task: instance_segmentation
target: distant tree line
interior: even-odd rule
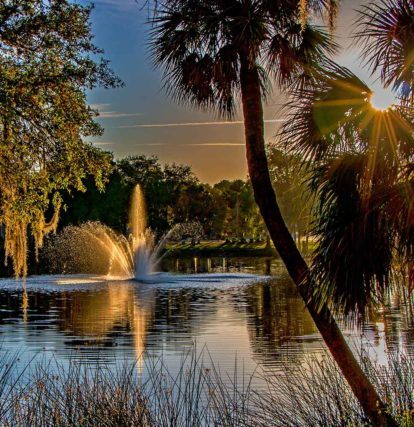
[[[202,226],[204,238],[213,239],[231,239],[240,240],[247,239],[266,240],[267,232],[255,201],[251,185],[249,180],[223,180],[213,185],[201,182],[195,175],[189,166],[177,164],[161,164],[156,156],[135,155],[114,162],[114,167],[104,191],[97,190],[93,178],[86,181],[87,192],[69,192],[64,198],[65,209],[62,213],[59,228],[69,225],[78,225],[87,221],[99,221],[122,233],[126,232],[130,198],[134,187],[138,184],[142,187],[145,196],[148,214],[148,222],[151,229],[159,235],[163,235],[175,225],[189,223],[196,221]],[[297,159],[284,153],[275,146],[269,144],[269,155],[273,181],[282,195],[286,194],[281,203],[288,222],[299,236],[307,234],[310,215],[310,206],[304,202],[304,175],[298,174]]]

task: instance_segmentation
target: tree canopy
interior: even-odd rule
[[[337,11],[337,0],[300,2],[296,0],[282,1],[235,1],[211,0],[196,1],[170,0],[163,2],[159,2],[153,22],[151,37],[151,52],[154,66],[162,68],[166,87],[169,93],[175,100],[199,108],[215,111],[223,115],[232,117],[237,109],[240,97],[241,79],[241,62],[246,61],[252,64],[259,63],[261,92],[264,100],[268,94],[274,80],[279,86],[286,87],[306,86],[313,81],[315,72],[326,63],[327,59],[336,49],[336,45],[325,29],[312,23],[307,14],[325,18],[332,24]]]
[[[41,246],[45,233],[55,229],[61,206],[61,191],[72,189],[84,190],[83,178],[93,175],[98,186],[102,187],[110,167],[109,156],[85,142],[85,138],[100,135],[102,130],[94,120],[96,113],[86,103],[86,90],[99,85],[107,88],[119,85],[119,81],[110,70],[106,60],[95,60],[102,52],[93,44],[89,20],[91,8],[60,0],[9,0],[0,3],[0,220],[5,226],[5,241],[6,257],[12,257],[15,275],[25,275],[27,270],[27,232],[31,233],[35,240],[36,247]],[[50,215],[50,221],[44,215]]]
[[[299,244],[302,236],[308,237],[311,231],[313,219],[313,210],[315,199],[309,190],[308,185],[310,177],[306,167],[308,162],[299,154],[293,154],[287,149],[279,144],[274,143],[267,146],[267,156],[272,183],[278,196],[278,201],[284,218],[290,230],[296,235]]]
[[[336,1],[257,1],[253,0],[215,1],[170,0],[162,2],[154,21],[151,37],[151,51],[155,65],[162,68],[167,87],[172,96],[179,101],[229,116],[233,115],[240,96],[243,112],[247,163],[256,201],[277,250],[306,305],[326,344],[337,362],[370,421],[376,425],[395,425],[384,402],[357,362],[345,340],[330,310],[330,292],[324,293],[318,302],[314,297],[315,283],[312,272],[297,247],[283,217],[271,180],[265,148],[263,103],[273,82],[281,89],[289,89],[303,94],[312,93],[319,88],[320,76],[333,67],[329,56],[335,51],[335,46],[327,32],[314,26],[307,17],[309,10],[314,16],[328,10],[331,27],[336,8]],[[300,135],[291,134],[306,146],[305,137],[317,135],[321,128],[312,125],[313,102],[318,107],[319,98],[313,98],[309,107],[304,97],[305,111],[304,118],[297,114],[298,124],[293,120],[288,120],[288,130],[302,131]],[[341,125],[349,117],[339,103],[332,103],[325,111],[328,121],[332,120],[332,125]],[[329,129],[323,128],[326,120],[323,114],[316,115],[325,134]],[[328,290],[338,290],[342,297],[346,295],[334,281]],[[331,264],[336,274],[342,262]],[[333,138],[326,143],[336,143],[337,139]],[[336,245],[340,248],[341,240],[337,240]],[[336,279],[339,275],[334,274],[330,278]],[[308,118],[309,122],[300,128]],[[406,1],[394,0],[401,3]]]

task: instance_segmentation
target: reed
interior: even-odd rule
[[[279,426],[368,426],[369,422],[329,354],[308,357],[304,363],[296,367],[287,367],[282,374],[268,374],[258,368],[249,381],[239,384],[237,378],[242,378],[236,361],[232,375],[222,373],[212,362],[205,349],[201,352],[191,351],[183,356],[177,373],[173,374],[168,368],[163,358],[146,358],[145,381],[140,375],[136,365],[129,363],[109,364],[105,363],[89,364],[73,360],[64,365],[55,361],[32,362],[22,370],[18,367],[18,358],[4,353],[0,361],[0,424],[6,426],[109,426]],[[387,367],[374,363],[362,350],[359,355],[365,370],[389,406],[390,411],[401,426],[408,427],[414,425],[414,359],[400,354],[389,354]],[[255,389],[252,385],[252,380],[262,379],[263,388]]]

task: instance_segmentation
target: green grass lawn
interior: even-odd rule
[[[168,243],[165,248],[165,250],[169,251],[169,256],[191,256],[198,255],[221,256],[276,256],[276,252],[274,248],[266,248],[266,243],[230,243],[223,241],[202,241],[195,245],[191,245],[191,242],[181,243]]]

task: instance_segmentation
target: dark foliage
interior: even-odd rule
[[[358,24],[357,42],[363,46],[363,53],[362,57],[371,68],[372,72],[380,71],[381,79],[386,86],[391,86],[406,101],[413,102],[414,66],[414,2],[410,0],[381,0],[377,2],[373,2],[361,9]]]
[[[291,116],[281,132],[282,141],[290,146],[291,150],[310,160],[312,174],[311,187],[318,197],[318,206],[315,216],[314,231],[319,240],[313,263],[313,275],[315,283],[315,297],[322,303],[327,300],[346,313],[355,312],[363,314],[368,304],[379,302],[388,286],[394,261],[399,254],[399,261],[410,267],[412,261],[413,233],[412,192],[413,188],[412,161],[414,150],[411,113],[409,109],[396,106],[384,111],[375,109],[370,102],[371,90],[348,70],[332,66],[330,71],[320,75],[319,83],[315,88],[295,91],[289,109]]]

